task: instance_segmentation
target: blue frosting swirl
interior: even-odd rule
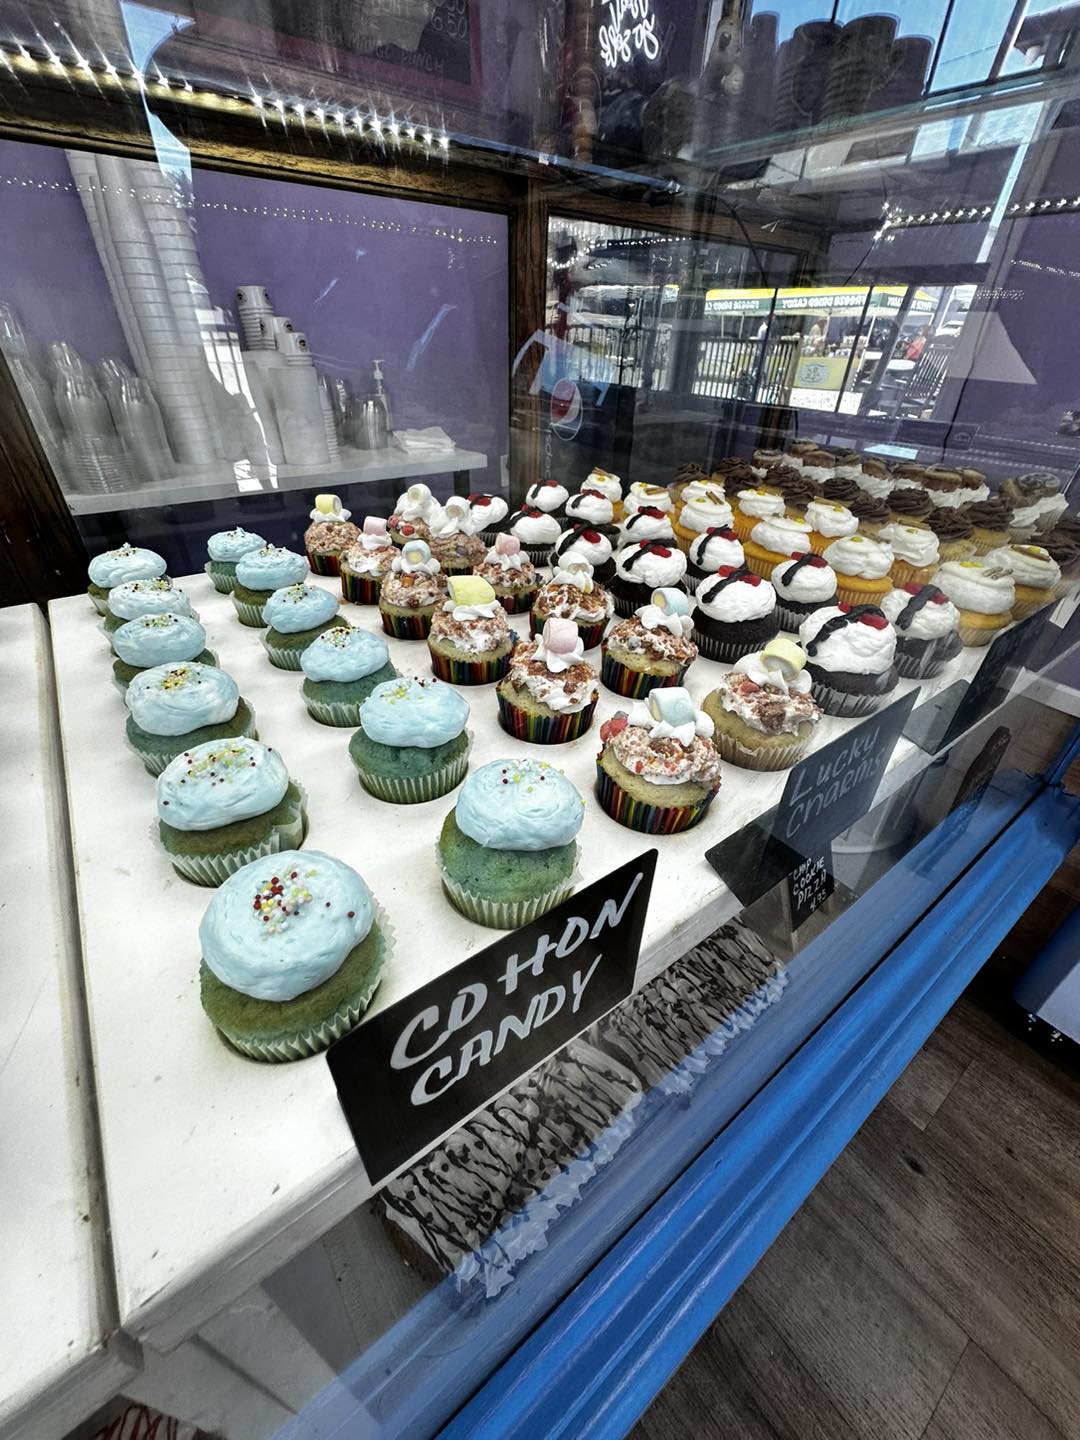
[[[133,580],[158,577],[165,573],[167,566],[163,557],[153,551],[124,544],[117,549],[97,555],[89,562],[88,573],[91,583],[103,588],[109,588]]]
[[[111,637],[114,653],[126,664],[143,668],[149,668],[171,661],[192,660],[204,650],[206,638],[204,628],[193,616],[171,612],[141,616],[127,622],[119,627]]]
[[[222,562],[236,561],[245,555],[266,545],[264,538],[256,533],[246,531],[241,526],[231,530],[216,533],[210,537],[207,543],[208,554],[211,560]]]
[[[361,727],[372,741],[388,745],[432,748],[449,742],[461,734],[469,717],[469,705],[454,688],[435,679],[401,677],[378,685],[360,707],[359,716]]]
[[[275,590],[265,603],[263,613],[266,624],[283,634],[298,633],[309,630],[335,616],[338,610],[338,602],[329,591],[321,587],[298,584]]]
[[[301,667],[306,677],[314,681],[348,682],[358,680],[376,672],[389,662],[389,651],[383,637],[362,629],[342,626],[323,631],[301,654]]]
[[[263,548],[243,554],[236,564],[236,580],[247,589],[262,591],[271,591],[304,581],[311,572],[306,557],[284,548],[266,544]]]
[[[228,987],[257,999],[280,1002],[291,1000],[325,982],[338,971],[348,955],[369,934],[375,917],[371,892],[358,874],[343,862],[321,852],[293,850],[252,862],[230,876],[215,893],[198,929],[202,955],[209,969]]]
[[[499,850],[536,851],[569,844],[579,832],[584,816],[584,801],[574,785],[558,770],[546,762],[532,759],[507,759],[486,764],[467,777],[458,796],[455,814],[459,830],[484,847]]]
[[[130,620],[143,615],[169,613],[192,615],[192,611],[189,599],[183,591],[172,587],[171,581],[163,578],[150,578],[126,582],[109,590],[108,607],[112,615],[119,619]]]
[[[267,813],[281,801],[291,780],[280,754],[256,740],[240,737],[223,741],[206,742],[174,758],[156,781],[157,812],[160,819],[173,828],[185,831],[206,831]]]
[[[234,717],[239,699],[239,689],[232,677],[219,668],[195,662],[164,664],[146,669],[132,679],[125,693],[126,702],[136,724],[147,733],[162,736],[179,736],[206,725],[223,723]]]

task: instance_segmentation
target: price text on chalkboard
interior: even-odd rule
[[[829,843],[868,812],[897,740],[910,713],[916,695],[913,691],[802,761],[791,770],[779,806],[707,852],[706,857],[743,905],[753,904],[806,859],[820,855]]]
[[[832,872],[832,856],[831,845],[826,844],[820,853],[804,860],[786,877],[790,917],[790,928],[794,932],[821,907],[833,892],[835,884]]]
[[[371,1181],[378,1181],[429,1147],[432,1143],[623,1000],[631,991],[657,857],[655,848],[585,888],[532,923],[505,936],[369,1020],[336,1043],[326,1054],[341,1104]]]

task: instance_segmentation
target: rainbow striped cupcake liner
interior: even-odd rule
[[[497,592],[497,597],[504,610],[510,614],[521,614],[530,612],[536,597],[538,585],[526,590],[508,594],[501,594]]]
[[[530,922],[560,903],[574,891],[573,878],[540,895],[519,901],[500,902],[472,892],[450,879],[443,866],[441,858],[437,857],[443,888],[453,907],[472,921],[490,928],[508,930],[515,929]]]
[[[303,796],[294,812],[285,823],[277,825],[264,841],[244,848],[213,855],[185,855],[167,852],[174,869],[185,878],[199,885],[213,887],[221,885],[228,877],[247,864],[270,855],[301,847],[306,834],[307,818]]]
[[[598,622],[585,622],[575,621],[581,639],[585,650],[593,649],[600,645],[608,622],[606,618]],[[548,617],[538,617],[534,608],[530,612],[530,634],[534,637],[541,632]]]
[[[510,651],[498,656],[468,661],[448,657],[429,646],[433,673],[437,678],[459,685],[485,685],[495,683],[507,674],[510,666]]]
[[[362,787],[373,796],[388,803],[403,804],[423,803],[446,795],[464,780],[468,767],[470,746],[462,755],[443,767],[426,775],[412,777],[406,776],[394,777],[377,775],[373,773],[358,769],[359,780]]]
[[[328,577],[335,577],[339,575],[339,559],[338,555],[319,554],[307,551],[307,556],[311,570],[316,574]]]
[[[705,816],[712,802],[716,792],[711,793],[698,805],[677,807],[654,806],[635,799],[612,780],[598,762],[595,792],[602,809],[614,820],[628,828],[647,834],[664,835],[682,832],[698,824]]]
[[[395,638],[405,640],[425,640],[430,632],[432,616],[425,612],[417,612],[406,615],[391,614],[380,607],[381,622],[384,632]]]
[[[341,588],[344,599],[357,604],[377,604],[381,587],[381,579],[374,576],[358,576],[344,569],[340,574]]]
[[[266,623],[263,617],[263,605],[255,605],[238,599],[235,593],[232,594],[232,600],[240,622],[246,626],[254,628],[264,628]]]
[[[601,667],[601,681],[606,688],[619,695],[631,698],[642,698],[657,688],[680,686],[689,666],[682,667],[674,674],[668,675],[636,670],[626,666],[612,657],[606,651],[602,654]]]
[[[504,730],[515,738],[529,743],[550,745],[566,743],[577,739],[588,731],[598,701],[594,700],[580,711],[560,714],[549,717],[533,715],[515,706],[499,694],[500,722]]]

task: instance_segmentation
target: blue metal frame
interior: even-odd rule
[[[441,1440],[553,1440],[584,1435],[614,1440],[630,1428],[1000,941],[1080,835],[1080,800],[1051,788],[1034,800],[871,975],[556,1308],[441,1432]],[[926,839],[940,845],[947,827],[963,822],[960,812]],[[842,955],[834,925],[826,935],[834,954]],[[865,911],[870,894],[845,919]],[[875,908],[875,928],[885,917]]]

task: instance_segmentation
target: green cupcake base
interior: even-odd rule
[[[125,693],[132,680],[146,669],[152,667],[140,667],[132,666],[116,657],[113,664],[113,680],[122,693]],[[214,666],[218,666],[218,660],[213,651],[204,650],[193,658],[193,662]],[[178,658],[174,663],[187,663]]]
[[[231,720],[218,724],[203,726],[179,736],[164,736],[151,734],[141,729],[130,715],[126,723],[126,738],[150,774],[158,776],[176,756],[204,742],[239,737],[258,739],[253,710],[242,697]]]
[[[103,617],[108,614],[108,588],[91,583],[88,587],[88,595],[98,614]]]
[[[203,568],[211,581],[216,591],[225,594],[231,594],[235,588],[236,561],[222,561],[208,560]]]
[[[273,592],[251,590],[244,586],[237,580],[232,588],[232,600],[240,623],[251,628],[263,628],[265,624],[263,610],[266,602]]]
[[[379,915],[366,938],[348,954],[339,970],[324,983],[290,1001],[278,1002],[259,1000],[242,994],[222,983],[202,960],[200,967],[201,1002],[205,1013],[232,1048],[257,1061],[279,1063],[305,1058],[321,1051],[355,1027],[380,983],[388,946]]]
[[[312,718],[325,725],[344,728],[354,728],[359,725],[359,707],[379,684],[395,679],[398,672],[389,662],[372,674],[353,681],[316,681],[306,678],[302,687],[304,702]]]
[[[181,831],[159,820],[159,838],[173,866],[184,878],[203,886],[217,886],[243,866],[265,856],[300,847],[306,835],[307,821],[304,791],[292,781],[278,805],[264,814],[206,831]]]
[[[270,627],[262,637],[262,643],[272,664],[281,669],[296,671],[301,671],[301,657],[303,653],[318,635],[331,628],[342,628],[346,623],[337,615],[310,629],[289,634]]]
[[[511,851],[486,848],[466,835],[457,826],[456,811],[451,811],[444,821],[435,853],[445,893],[455,908],[475,922],[492,928],[512,929],[531,921],[565,899],[574,889],[573,875],[579,851],[576,841],[542,851]]]
[[[467,773],[470,741],[466,732],[443,745],[429,748],[387,746],[371,740],[359,727],[350,741],[349,752],[363,788],[375,797],[390,803],[407,804],[421,803],[441,797],[461,783]]]

